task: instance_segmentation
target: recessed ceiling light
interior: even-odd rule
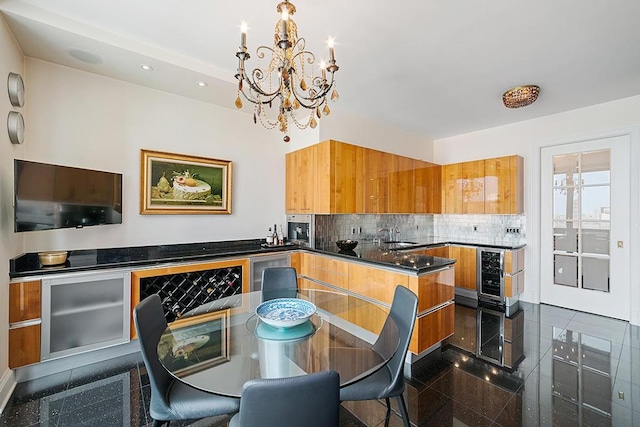
[[[196,84],[200,87],[206,87],[208,84],[206,82],[202,81],[196,81]]]
[[[141,64],[140,67],[141,68],[144,70],[148,71],[152,71],[153,69],[153,67],[147,64]]]
[[[99,56],[94,54],[80,49],[74,48],[67,49],[67,53],[74,58],[80,61],[91,64],[101,64],[105,61]]]

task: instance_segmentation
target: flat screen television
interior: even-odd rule
[[[19,232],[68,228],[79,228],[90,226],[108,224],[118,224],[122,222],[122,174],[41,163],[14,159],[14,196],[15,214],[14,231]]]

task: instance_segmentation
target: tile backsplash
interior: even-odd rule
[[[363,241],[368,241],[376,239],[389,240],[389,232],[384,230],[397,229],[399,233],[395,240],[412,241],[431,238],[439,238],[452,241],[491,244],[518,244],[526,242],[526,223],[524,215],[503,215],[467,214],[463,215],[443,214],[427,214],[423,215],[407,214],[362,215],[350,214],[343,215],[315,215],[315,224],[316,246],[331,244],[337,240],[344,239],[353,239]]]

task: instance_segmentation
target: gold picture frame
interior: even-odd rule
[[[186,376],[221,364],[230,360],[229,345],[229,331],[227,327],[227,321],[230,314],[230,310],[223,310],[218,312],[200,315],[177,320],[171,323],[169,329],[162,334],[157,349],[159,358],[166,369],[176,376]]]
[[[231,193],[232,165],[231,161],[141,149],[140,214],[231,214]]]

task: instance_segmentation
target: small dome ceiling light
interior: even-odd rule
[[[505,108],[518,108],[530,105],[537,100],[540,89],[538,85],[526,85],[522,86],[518,86],[510,89],[503,93],[502,97]]]
[[[153,71],[153,67],[147,64],[141,64],[140,67],[141,68],[144,70],[149,71]]]

